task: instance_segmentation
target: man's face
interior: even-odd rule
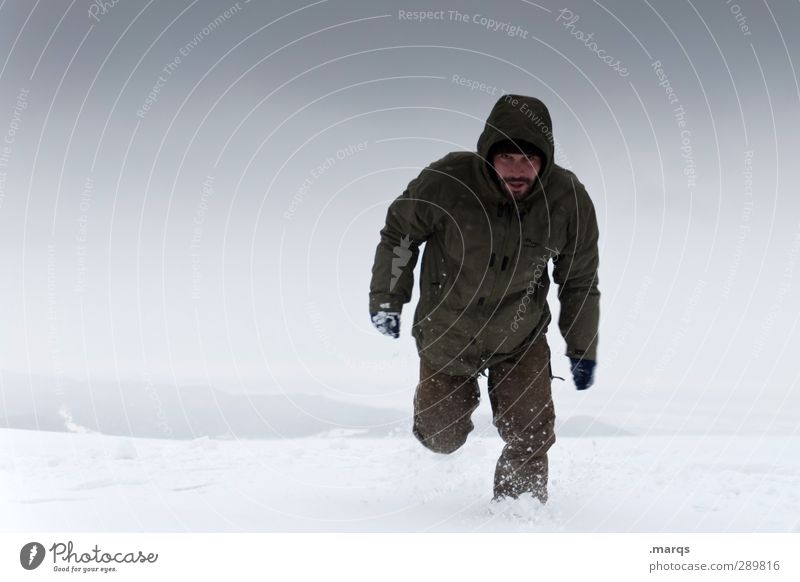
[[[527,155],[520,153],[500,153],[493,156],[492,163],[504,188],[513,199],[518,201],[524,198],[533,190],[536,178],[542,167],[543,159],[535,154]]]

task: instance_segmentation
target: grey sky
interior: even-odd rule
[[[770,2],[438,2],[152,2],[122,0],[104,10],[92,2],[6,0],[0,8],[0,131],[6,139],[0,165],[0,266],[3,271],[0,370],[86,379],[154,377],[179,382],[198,379],[235,388],[240,383],[269,390],[322,391],[332,396],[405,402],[415,381],[416,357],[409,332],[411,305],[404,312],[403,338],[394,344],[371,330],[366,312],[369,269],[387,205],[424,166],[451,150],[473,149],[485,117],[502,90],[538,96],[551,107],[560,163],[576,171],[595,201],[602,230],[601,290],[603,294],[599,379],[612,394],[721,395],[755,393],[778,402],[790,395],[796,405],[797,373],[786,360],[798,349],[797,306],[800,213],[794,164],[800,115],[797,73],[798,41],[788,25],[800,17],[798,3]],[[550,330],[557,373],[567,371],[555,325]],[[420,22],[407,16],[419,10],[433,10],[433,18]]]

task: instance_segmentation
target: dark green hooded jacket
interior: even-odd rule
[[[454,375],[475,375],[498,362],[517,355],[548,328],[551,316],[546,299],[550,283],[547,265],[552,260],[561,308],[558,325],[567,345],[567,356],[596,360],[600,292],[598,288],[598,229],[594,206],[583,185],[573,173],[555,164],[551,118],[545,105],[536,98],[507,94],[494,105],[477,145],[477,152],[452,152],[424,169],[390,206],[375,257],[370,288],[370,311],[399,311],[412,297],[414,271],[421,244],[425,243],[420,274],[420,295],[412,330],[420,357],[442,372]],[[533,192],[517,203],[503,190],[486,158],[492,145],[505,139],[530,141],[544,153],[543,165]]]

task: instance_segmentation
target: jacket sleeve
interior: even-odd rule
[[[386,311],[401,311],[404,304],[410,301],[414,283],[414,270],[419,256],[419,246],[431,236],[436,228],[436,223],[441,213],[431,197],[433,186],[426,176],[426,169],[410,183],[404,193],[393,201],[388,210],[385,225],[380,233],[380,241],[376,250],[372,271],[369,298],[369,312]]]
[[[554,280],[559,287],[558,294],[561,308],[558,325],[567,345],[566,356],[596,361],[599,318],[599,308],[600,292],[598,288],[598,270],[599,260],[598,243],[599,233],[594,205],[583,185],[573,175],[570,195],[575,202],[568,221],[568,236],[565,248],[554,260]]]

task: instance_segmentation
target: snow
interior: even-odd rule
[[[674,398],[669,385],[655,382],[638,390],[620,391],[614,381],[603,380],[586,392],[577,392],[571,382],[553,382],[557,440],[550,452],[550,499],[546,506],[532,499],[491,503],[494,465],[502,447],[486,397],[472,417],[475,427],[465,446],[450,456],[431,453],[416,441],[410,431],[411,390],[398,388],[397,404],[366,404],[361,396],[338,393],[237,392],[211,386],[67,381],[4,374],[0,416],[0,531],[216,532],[361,531],[703,532],[800,531],[800,443],[794,394],[720,399],[712,390],[697,390],[694,395]],[[384,391],[395,389],[388,379],[380,385]]]
[[[139,438],[99,434],[0,429],[1,532],[117,531],[188,532],[392,531],[723,532],[800,531],[800,437],[793,435],[704,435],[628,434],[620,436],[588,436],[564,430],[551,451],[550,501],[545,506],[532,499],[491,503],[492,471],[502,443],[484,418],[463,448],[449,456],[428,452],[404,429],[375,437],[362,430],[333,430],[316,436],[276,439],[216,439],[205,436],[188,440]]]

